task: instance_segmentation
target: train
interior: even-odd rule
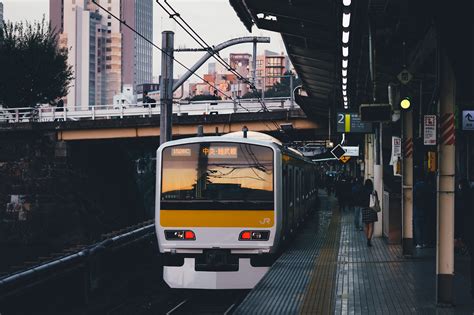
[[[261,280],[288,241],[305,219],[316,207],[318,195],[316,165],[296,150],[284,146],[279,140],[263,133],[242,131],[219,136],[200,136],[166,142],[157,149],[155,225],[159,249],[163,260],[163,279],[171,288],[192,289],[251,289]]]

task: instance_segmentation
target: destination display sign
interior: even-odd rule
[[[191,156],[191,148],[185,148],[179,147],[177,148],[172,148],[171,152],[171,156],[174,157],[187,157]]]
[[[372,133],[373,131],[372,122],[362,122],[358,113],[337,113],[337,132],[346,133]]]
[[[237,158],[237,147],[234,147],[226,146],[224,147],[216,147],[204,148],[202,149],[202,153],[210,158]]]

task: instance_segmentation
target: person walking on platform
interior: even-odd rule
[[[360,195],[361,200],[362,212],[362,220],[365,225],[365,229],[364,231],[367,238],[367,246],[372,247],[371,240],[373,235],[374,229],[374,222],[378,222],[378,216],[376,211],[370,207],[370,202],[371,196],[375,196],[372,198],[378,198],[376,192],[374,189],[373,183],[370,179],[366,179],[363,189]]]
[[[352,196],[352,202],[354,210],[354,225],[356,230],[362,231],[362,218],[361,211],[362,213],[361,195],[363,191],[364,187],[362,185],[362,181],[360,178],[356,178],[354,182],[351,190]]]
[[[473,192],[467,179],[461,179],[459,183],[456,199],[456,212],[459,210],[463,211],[462,215],[462,224],[458,224],[463,227],[463,231],[462,235],[463,239],[467,246],[470,254],[470,265],[471,287],[471,295],[474,299],[474,228],[473,230],[474,222],[474,210],[472,206],[474,201],[474,197],[472,195]],[[454,214],[458,216],[458,213]]]

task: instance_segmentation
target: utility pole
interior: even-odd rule
[[[255,86],[256,84],[256,67],[257,49],[257,42],[258,41],[254,40],[253,45],[253,54],[252,59],[253,57],[252,63],[253,69],[252,78],[252,82]]]
[[[160,145],[172,139],[172,113],[173,105],[172,101],[173,95],[173,64],[174,42],[174,32],[170,31],[162,31],[162,50],[161,69],[160,92]]]
[[[453,305],[454,249],[454,211],[455,189],[455,134],[454,111],[456,84],[456,79],[452,67],[448,58],[441,50],[440,69],[440,97],[439,106],[440,128],[440,137],[438,143],[438,162],[439,168],[437,178],[438,182],[437,195],[437,246],[436,250],[437,296],[437,304]]]
[[[414,252],[413,235],[413,149],[414,145],[413,140],[413,114],[412,110],[403,110],[402,115],[402,139],[403,147],[402,152],[403,156],[402,163],[402,217],[403,215],[402,224],[402,254],[405,256],[412,256]]]

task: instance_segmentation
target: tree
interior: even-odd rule
[[[294,74],[290,71],[288,71],[284,73],[284,77],[280,78],[280,82],[276,82],[272,87],[265,92],[265,97],[289,97],[292,92],[291,90],[290,92],[291,82],[291,78],[288,76],[293,76],[293,88],[294,88],[299,85],[301,85],[301,79],[294,77]]]
[[[44,17],[42,22],[28,23],[4,23],[0,28],[0,105],[7,107],[32,107],[39,103],[54,103],[57,98],[66,96],[68,89],[73,76],[72,67],[67,65],[67,49],[59,48],[57,34],[46,24]]]
[[[276,82],[273,86],[265,91],[265,98],[270,97],[290,97],[291,78],[288,76],[293,76],[293,88],[297,87],[297,86],[302,84],[301,79],[295,77],[294,73],[290,71],[285,72],[283,77],[281,77],[280,82]],[[257,91],[257,93],[253,91],[248,92],[241,97],[242,99],[255,98],[261,97],[261,90]]]

